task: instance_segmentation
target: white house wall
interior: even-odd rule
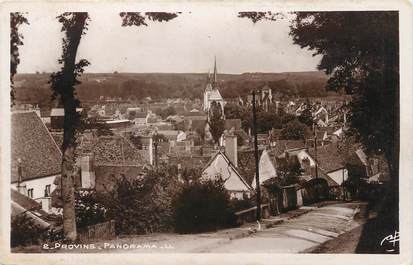
[[[327,175],[331,178],[339,185],[341,185],[343,181],[343,170],[344,170],[344,180],[345,182],[348,178],[348,170],[346,169],[339,169],[340,170],[333,171],[328,173]]]
[[[29,180],[23,181],[22,184],[26,186],[26,194],[23,194],[27,196],[27,190],[32,189],[33,189],[33,199],[38,202],[42,201],[42,208],[48,212],[50,212],[49,205],[45,205],[45,200],[43,200],[45,193],[45,189],[46,185],[50,185],[50,193],[51,193],[55,190],[56,186],[56,185],[53,184],[55,179],[57,175],[53,175],[53,176],[46,177]],[[17,183],[10,184],[13,189],[17,190]]]
[[[248,191],[248,189],[238,176],[234,169],[230,166],[226,160],[222,155],[218,155],[210,165],[203,171],[203,175],[210,179],[214,179],[215,177],[220,175],[225,181],[224,185],[227,190],[232,191]]]
[[[297,153],[297,157],[301,165],[302,163],[302,161],[307,158],[310,160],[310,165],[311,167],[315,167],[315,162],[311,156],[309,155],[307,151],[303,150]]]
[[[267,150],[264,150],[260,158],[259,163],[259,169],[260,183],[262,183],[267,180],[269,179],[277,176],[276,170],[272,162]],[[255,183],[255,177],[251,187],[255,188],[256,184]]]

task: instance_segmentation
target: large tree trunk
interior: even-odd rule
[[[63,212],[63,227],[64,235],[65,239],[71,241],[75,241],[77,237],[76,224],[75,208],[74,185],[73,163],[74,157],[74,148],[69,146],[64,152],[62,162],[62,176],[61,180],[62,190]]]
[[[63,23],[63,27],[66,31],[66,45],[63,50],[63,62],[62,75],[57,88],[61,98],[64,108],[64,130],[62,147],[63,151],[61,170],[62,177],[61,182],[63,209],[63,229],[65,239],[69,241],[75,241],[77,237],[76,228],[75,201],[74,190],[75,190],[74,181],[75,176],[74,167],[75,159],[74,155],[75,143],[76,129],[79,123],[79,116],[76,111],[79,103],[75,97],[76,73],[76,57],[78,48],[88,15],[87,13],[73,13],[72,20],[67,23]]]

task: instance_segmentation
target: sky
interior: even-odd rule
[[[289,18],[275,21],[261,21],[255,24],[248,19],[237,17],[237,12],[232,9],[218,8],[211,12],[197,10],[183,13],[176,18],[168,22],[149,22],[147,27],[121,27],[121,19],[117,12],[101,11],[89,12],[91,19],[87,32],[82,38],[79,48],[77,59],[85,58],[92,63],[86,68],[86,72],[92,73],[129,72],[143,73],[147,72],[202,73],[213,71],[213,64],[215,55],[217,59],[218,73],[269,72],[315,71],[320,58],[312,56],[312,52],[293,44],[289,32]],[[31,25],[24,25],[20,28],[24,38],[24,44],[20,49],[20,56],[21,62],[18,68],[18,73],[50,72],[60,70],[56,60],[61,56],[61,44],[63,36],[60,25],[56,18],[59,13],[43,12],[36,11],[26,15]]]

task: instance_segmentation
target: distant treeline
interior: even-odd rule
[[[203,93],[207,80],[207,74],[183,74],[143,73],[139,74],[125,73],[112,73],[110,74],[85,74],[81,79],[82,83],[77,90],[77,94],[80,100],[87,101],[97,100],[102,97],[107,98],[121,98],[124,100],[141,100],[151,96],[152,99],[169,98],[202,98]],[[273,90],[273,93],[278,93],[282,98],[311,97],[322,97],[330,95],[325,90],[327,76],[320,72],[298,72],[296,73],[249,73],[238,75],[222,74],[218,76],[220,91],[224,98],[231,98],[247,95],[253,89],[259,89],[266,85],[270,86]],[[46,73],[40,73],[36,74],[20,74],[15,77],[16,89],[16,98],[18,102],[29,103],[36,103],[42,105],[50,105],[51,91],[48,81],[50,75]]]

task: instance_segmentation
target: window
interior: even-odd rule
[[[29,198],[33,198],[33,188],[27,190],[27,195]]]
[[[49,184],[50,185],[46,185],[45,188],[45,197],[49,197],[51,193],[50,194],[51,185]]]

